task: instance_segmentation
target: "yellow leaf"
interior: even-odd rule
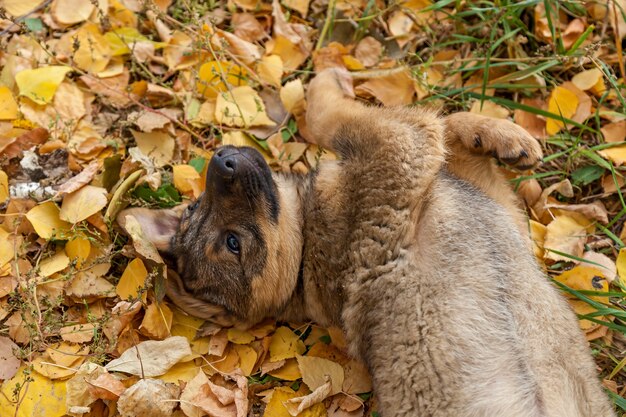
[[[240,86],[245,84],[245,80],[247,76],[247,72],[241,67],[233,63],[225,61],[211,61],[202,65],[198,72],[198,79],[196,83],[196,92],[206,98],[216,98],[220,92],[224,92],[228,90],[227,84],[234,86]]]
[[[55,235],[58,237],[71,228],[71,224],[61,220],[59,216],[60,210],[53,202],[49,201],[34,207],[26,213],[26,216],[39,236],[45,239],[50,239]]]
[[[256,339],[252,334],[247,331],[234,328],[229,328],[227,332],[227,337],[230,342],[241,345],[245,345],[250,343]]]
[[[173,182],[175,187],[182,193],[191,193],[196,199],[202,191],[202,180],[199,173],[192,166],[184,164],[186,165],[173,165]]]
[[[81,268],[82,264],[88,257],[90,253],[91,249],[91,245],[88,239],[81,237],[75,237],[66,243],[65,248],[65,252],[71,261],[75,260],[77,268]]]
[[[16,102],[10,89],[6,86],[0,85],[0,120],[12,120],[17,119],[18,115],[18,107]]]
[[[134,29],[137,25],[137,16],[132,11],[125,7],[123,3],[117,0],[109,0],[109,12],[108,16],[110,20],[110,24],[117,29],[121,28],[124,29]]]
[[[45,104],[50,103],[58,87],[64,79],[67,73],[71,71],[71,68],[66,66],[48,66],[40,68],[24,70],[20,71],[15,77],[16,82],[21,96],[27,97],[38,104]]]
[[[622,283],[626,282],[626,248],[621,248],[616,260],[616,265],[618,274]]]
[[[0,170],[0,203],[3,203],[10,197],[8,181],[8,177],[6,173],[4,171]]]
[[[283,70],[283,63],[281,58],[277,55],[269,55],[262,57],[257,66],[257,72],[260,78],[264,81],[273,86],[278,87],[281,85]]]
[[[2,228],[0,228],[0,268],[3,267],[14,258],[15,254],[14,255],[15,250],[13,241],[9,238],[9,233]]]
[[[263,417],[292,417],[292,416],[284,405],[285,402],[293,398],[299,397],[307,394],[302,388],[297,392],[287,387],[279,387],[274,390],[270,401],[266,407],[264,412]],[[298,414],[298,417],[323,417],[327,416],[326,408],[320,402]]]
[[[247,128],[253,126],[273,126],[276,124],[265,114],[265,105],[255,90],[248,86],[234,87],[231,91],[218,93],[216,104],[215,115],[217,122],[228,126],[241,127]]]
[[[69,266],[70,261],[67,255],[62,251],[57,251],[57,253],[51,257],[45,259],[40,263],[39,268],[40,268],[39,273],[41,276],[48,277],[54,274],[63,270]]]
[[[239,147],[244,146],[252,147],[259,151],[263,157],[268,163],[271,162],[271,158],[267,154],[265,150],[252,139],[242,131],[231,131],[224,134],[221,141],[222,145],[231,145]]]
[[[131,132],[137,143],[138,147],[143,154],[153,159],[154,163],[158,168],[170,163],[173,156],[175,145],[175,141],[168,133],[156,131],[150,132],[140,132],[132,130]]]
[[[68,367],[62,367],[50,362],[52,360],[45,356],[42,356],[35,359],[31,362],[34,370],[40,374],[51,380],[64,379],[68,378],[76,373],[77,369],[73,369]]]
[[[254,369],[258,356],[257,352],[252,348],[248,346],[242,345],[233,345],[232,348],[236,351],[239,358],[239,366],[242,371],[244,376],[249,376],[253,373]]]
[[[312,392],[326,383],[326,379],[330,377],[331,385],[331,391],[329,395],[334,395],[341,392],[345,376],[343,368],[340,364],[323,358],[310,356],[297,356],[297,361],[302,375],[303,381]]]
[[[535,256],[539,259],[544,259],[544,245],[547,227],[540,223],[533,220],[529,220],[530,231],[530,235]]]
[[[198,373],[201,367],[195,364],[194,361],[189,361],[185,362],[181,362],[173,365],[165,374],[155,377],[167,383],[173,383],[178,385],[180,381],[188,382],[192,380]]]
[[[362,63],[356,58],[350,55],[342,55],[342,60],[347,69],[352,71],[361,70],[365,69],[365,65]]]
[[[44,377],[37,373],[27,372],[26,368],[22,367],[14,377],[9,380],[3,382],[0,388],[0,410],[2,410],[2,415],[21,417],[43,416],[50,417],[60,417],[66,415],[67,411],[66,404],[66,389],[64,381],[52,381]],[[15,401],[14,392],[16,389],[19,393],[19,401]]]
[[[271,40],[267,42],[266,46],[268,53],[280,56],[283,62],[283,66],[284,72],[292,72],[302,65],[306,60],[309,54],[303,50],[300,46],[293,43],[287,38],[283,36],[277,35]]]
[[[545,257],[548,259],[557,260],[572,261],[571,257],[564,256],[551,251],[549,249],[577,257],[581,257],[583,253],[584,245],[587,235],[586,227],[578,222],[572,217],[566,215],[557,216],[546,228],[546,232],[544,246],[546,250]]]
[[[89,0],[54,0],[51,6],[51,14],[56,21],[63,24],[70,25],[82,22],[88,19],[95,8],[95,5]]]
[[[297,11],[304,17],[308,16],[307,15],[308,10],[309,6],[309,0],[285,0],[281,3],[283,4],[288,8]]]
[[[108,202],[106,189],[89,185],[86,185],[78,190],[65,196],[61,208],[59,215],[61,219],[74,224],[86,219],[92,215],[97,213],[105,207]]]
[[[139,294],[139,290],[145,287],[145,283],[148,273],[142,260],[137,258],[129,262],[116,287],[116,292],[123,301],[129,298],[137,298]],[[145,293],[142,297],[145,298]]]
[[[89,346],[82,346],[78,344],[73,344],[65,342],[61,342],[46,349],[46,353],[55,364],[57,364],[68,367],[72,366],[77,368],[76,363],[82,363],[89,352]]]
[[[93,23],[86,23],[77,31],[73,37],[74,41],[78,46],[74,53],[74,60],[79,68],[92,73],[97,73],[105,70],[112,56],[112,51],[106,38],[101,33],[98,26]]]
[[[293,358],[303,353],[306,349],[305,345],[293,331],[287,327],[282,326],[282,327],[277,328],[271,339],[269,348],[270,354],[270,362],[276,362],[285,359]]]
[[[190,343],[193,342],[196,337],[196,334],[204,322],[204,320],[202,319],[187,315],[179,310],[175,308],[173,312],[173,317],[171,331],[172,336],[182,336],[186,338]]]
[[[280,98],[283,105],[287,111],[291,113],[295,113],[302,112],[305,107],[305,98],[303,85],[301,79],[298,79],[288,82],[281,88],[280,93]]]
[[[0,4],[8,13],[15,17],[21,16],[31,12],[39,7],[45,0],[3,0]]]
[[[278,369],[268,372],[268,374],[272,376],[283,380],[290,381],[294,381],[303,377],[301,373],[296,359],[292,358],[286,360],[284,365]]]
[[[173,314],[169,307],[164,303],[155,302],[147,307],[143,320],[139,328],[141,332],[151,338],[160,340],[164,339],[170,335],[170,330],[172,326]]]
[[[554,114],[556,118],[547,118],[546,130],[549,135],[553,135],[560,131],[566,125],[560,118],[570,119],[575,114],[578,107],[579,101],[578,97],[568,89],[558,86],[551,93],[548,103],[548,111]]]
[[[598,268],[590,266],[579,265],[553,278],[557,281],[560,282],[570,288],[580,291],[586,291],[607,292],[609,288],[609,285],[607,280]],[[599,302],[608,303],[608,297],[604,297],[599,295],[587,295],[587,297]],[[574,299],[578,299],[576,296],[567,294],[568,298]]]
[[[626,145],[619,145],[614,147],[603,149],[597,151],[601,156],[613,162],[618,166],[623,165],[626,161]]]

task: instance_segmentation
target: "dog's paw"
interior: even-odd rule
[[[541,162],[543,155],[541,146],[537,140],[521,127],[507,120],[482,117],[468,124],[458,132],[461,140],[467,148],[473,152],[491,155],[503,163],[520,170],[525,170],[534,168]]]

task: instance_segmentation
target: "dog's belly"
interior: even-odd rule
[[[502,208],[465,183],[444,176],[434,188],[432,201],[420,221],[414,245],[408,248],[393,262],[380,268],[379,275],[364,270],[372,278],[357,277],[359,284],[349,288],[344,318],[349,335],[371,368],[377,392],[381,399],[384,417],[409,416],[613,416],[598,385],[589,352],[571,311],[540,270],[519,233]]]

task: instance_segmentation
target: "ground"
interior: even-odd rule
[[[346,67],[353,76],[357,99],[379,104],[432,106],[446,112],[465,110],[515,121],[543,143],[545,156],[542,165],[533,172],[506,172],[529,213],[529,228],[537,258],[577,311],[606,390],[620,414],[626,413],[626,310],[626,273],[624,177],[626,157],[625,0],[569,1],[451,1],[411,0],[387,3],[377,0],[198,1],[194,0],[0,0],[0,382],[0,416],[118,415],[195,416],[293,415],[310,416],[378,416],[374,393],[363,365],[346,356],[340,330],[318,328],[315,324],[264,322],[249,330],[229,329],[184,315],[164,297],[163,282],[166,269],[158,253],[136,227],[129,237],[112,220],[126,206],[173,207],[202,193],[207,160],[219,144],[249,145],[261,150],[275,171],[307,172],[329,154],[308,143],[304,91],[315,72],[328,67]]]

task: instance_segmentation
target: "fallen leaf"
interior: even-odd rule
[[[173,411],[177,404],[177,400],[179,388],[171,385],[166,385],[163,381],[152,379],[142,379],[124,391],[117,402],[117,409],[122,417],[168,417],[172,416]]]
[[[220,93],[228,91],[228,84],[235,87],[244,85],[247,77],[247,72],[241,67],[233,63],[225,61],[211,61],[202,65],[198,71],[198,78],[196,84],[196,92],[206,98],[217,98]]]
[[[78,190],[92,181],[94,177],[99,170],[101,166],[101,162],[98,160],[94,160],[78,174],[62,184],[58,187],[57,192],[57,196],[62,196],[66,194],[72,193]]]
[[[18,116],[18,107],[14,97],[10,89],[6,86],[0,85],[0,120],[15,120]]]
[[[87,383],[89,392],[94,398],[113,401],[119,400],[120,395],[127,389],[122,382],[111,375],[107,373],[97,375],[95,379],[86,379],[85,382]]]
[[[131,130],[131,131],[139,149],[145,156],[147,156],[153,160],[156,167],[162,167],[170,163],[173,157],[175,145],[175,141],[173,137],[167,133],[156,131],[147,133]]]
[[[28,14],[39,7],[45,0],[5,0],[2,2],[2,6],[11,16],[17,17]]]
[[[321,403],[329,396],[332,389],[332,383],[327,376],[327,381],[312,392],[307,395],[290,399],[285,402],[284,405],[292,416],[300,415],[304,410]]]
[[[128,349],[118,358],[108,363],[105,367],[108,371],[115,372],[121,372],[144,377],[154,377],[165,374],[173,365],[177,363],[183,358],[191,354],[189,343],[184,337],[178,336],[174,336],[161,341],[145,341],[138,344],[133,348]]]
[[[20,92],[20,95],[28,98],[38,104],[45,104],[50,103],[58,87],[63,81],[67,73],[71,72],[71,68],[66,66],[47,66],[42,68],[32,69],[28,69],[21,71],[14,77]]]
[[[283,69],[283,63],[281,58],[277,55],[268,55],[263,57],[257,65],[257,71],[260,78],[264,81],[271,85],[276,87],[280,87],[282,79]]]
[[[506,119],[510,114],[509,110],[501,106],[490,101],[483,101],[481,104],[481,101],[477,100],[472,105],[470,109],[470,113],[474,113],[493,118],[500,119]]]
[[[152,339],[161,340],[167,338],[170,334],[173,317],[173,313],[165,303],[154,302],[147,307],[143,320],[139,328],[141,332]]]
[[[62,24],[70,25],[82,22],[88,19],[96,7],[88,0],[54,0],[51,5],[51,15],[56,21]]]
[[[408,69],[391,75],[371,79],[362,84],[358,85],[355,89],[355,93],[360,96],[373,96],[386,106],[406,105],[412,103],[415,92],[413,79],[411,78]]]
[[[261,367],[262,373],[266,373],[276,378],[288,381],[294,381],[303,377],[301,373],[296,358],[290,358],[290,359],[278,361],[279,362],[267,362]]]
[[[44,277],[48,277],[54,274],[63,270],[70,265],[70,259],[63,251],[59,250],[52,256],[41,261],[39,265],[39,274]]]
[[[604,138],[605,142],[609,143],[613,143],[622,142],[626,141],[626,120],[622,120],[622,121],[614,123],[610,123],[605,125],[600,129]]]
[[[302,17],[306,18],[308,12],[309,4],[309,0],[286,0],[282,2],[287,8],[294,10],[298,12],[302,15]]]
[[[371,36],[367,36],[360,41],[357,45],[355,49],[354,55],[364,66],[369,67],[376,65],[379,61],[383,53],[383,48],[381,43]]]
[[[91,251],[91,245],[89,240],[85,238],[79,237],[75,237],[67,242],[64,249],[70,261],[76,262],[76,267],[80,269],[82,266],[85,260],[87,260]]]
[[[270,361],[274,362],[295,357],[304,353],[306,349],[305,345],[293,331],[287,327],[283,326],[278,328],[277,328],[271,338],[269,349],[270,353]]]
[[[580,89],[584,91],[590,91],[595,94],[600,93],[605,91],[606,89],[603,78],[603,73],[599,69],[595,68],[593,69],[587,70],[577,74],[572,78],[572,83],[576,85]]]
[[[116,293],[122,300],[126,300],[130,298],[134,299],[138,297],[141,289],[145,288],[148,273],[142,260],[137,258],[129,262],[122,275],[116,287]]]
[[[151,240],[147,237],[138,220],[131,214],[126,214],[123,226],[127,233],[131,236],[133,245],[138,254],[139,254],[146,258],[161,264],[164,263],[157,249]]]
[[[8,380],[14,377],[19,369],[21,362],[15,355],[19,348],[13,341],[7,337],[1,336],[0,339],[0,380]]]
[[[292,416],[284,405],[286,401],[301,396],[307,392],[300,390],[297,392],[287,387],[279,387],[274,390],[271,398],[264,411],[263,417],[290,417]],[[299,414],[298,417],[324,417],[326,414],[326,410],[323,404],[317,404]]]
[[[187,383],[180,396],[180,405],[181,409],[187,417],[202,417],[205,413],[193,403],[194,401],[201,392],[201,387],[208,383],[208,379],[205,373],[201,370],[199,370],[194,378]]]
[[[64,381],[52,381],[45,377],[37,373],[29,372],[26,367],[21,367],[14,377],[3,382],[0,386],[0,409],[4,414],[16,417],[31,417],[35,416],[58,417],[66,416],[67,411],[66,402],[66,385]],[[16,402],[12,401],[14,390],[18,389],[20,393],[20,401]]]
[[[304,88],[300,79],[287,82],[280,90],[280,98],[283,105],[288,112],[295,114],[301,114],[304,110],[306,105],[305,100]]]
[[[569,216],[562,215],[557,217],[547,225],[544,247],[546,251],[545,256],[547,259],[556,260],[572,261],[572,258],[553,252],[556,251],[576,257],[581,257],[583,253],[584,245],[587,235],[586,226],[582,225],[573,218]]]
[[[59,333],[62,339],[65,341],[73,343],[85,343],[90,341],[94,338],[95,328],[94,324],[87,323],[85,324],[79,324],[65,327],[61,328]]]
[[[64,197],[62,205],[59,214],[61,220],[74,224],[84,220],[103,209],[108,204],[106,189],[89,185],[86,185],[78,190],[69,194]]]
[[[525,111],[520,109],[515,109],[514,114],[514,119],[515,123],[527,130],[532,136],[538,139],[544,139],[547,137],[546,128],[546,120],[545,118],[534,113]],[[538,98],[522,98],[520,103],[526,106],[533,107],[542,110],[546,110],[546,104],[543,99],[536,97]]]
[[[50,239],[56,236],[60,236],[67,232],[71,228],[71,224],[60,219],[60,210],[53,202],[49,201],[34,207],[26,213],[26,217],[32,225],[39,236],[45,239]]]
[[[172,166],[173,172],[173,184],[181,193],[190,195],[197,199],[203,190],[201,175],[191,165],[181,164]]]
[[[578,107],[579,101],[576,95],[569,90],[558,85],[552,92],[548,101],[548,112],[554,114],[556,118],[551,117],[547,119],[546,131],[550,136],[555,134],[565,127],[565,122],[559,118],[571,119],[571,117],[575,114]]]
[[[264,104],[257,92],[248,86],[234,87],[231,91],[220,93],[217,97],[215,112],[216,122],[229,126],[241,127],[260,126],[274,126],[275,124],[266,114]]]

